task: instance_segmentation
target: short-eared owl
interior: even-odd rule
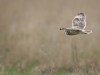
[[[74,18],[72,21],[72,28],[60,28],[60,30],[64,30],[66,35],[71,35],[84,34],[89,34],[93,32],[90,30],[84,30],[86,26],[86,17],[84,13],[78,13]]]

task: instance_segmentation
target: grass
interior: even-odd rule
[[[99,10],[100,5],[100,1],[94,1],[80,0],[76,2],[77,1],[65,0],[30,0],[26,1],[22,0],[21,1],[17,0],[14,1],[10,0],[1,0],[0,3],[0,54],[0,75],[100,75],[100,35],[98,35],[100,31],[100,25],[99,27],[100,21],[100,12],[99,14],[100,8]],[[70,27],[71,25],[71,21],[78,12],[83,12],[86,14],[87,18],[87,29],[93,30],[93,33],[89,35],[65,36],[63,32],[63,31],[58,30],[62,27]]]
[[[52,72],[48,70],[47,70],[44,72],[43,72],[38,68],[39,64],[37,65],[35,62],[34,64],[32,63],[33,64],[29,65],[22,69],[21,68],[19,69],[20,68],[10,67],[0,67],[0,75],[100,75],[100,71],[95,71],[91,69],[88,69],[89,71],[84,70],[80,69],[76,69],[72,71],[69,71],[71,70],[61,68],[56,70]]]
[[[34,62],[35,63],[30,64],[25,67],[24,68],[20,66],[18,67],[15,66],[17,65],[9,66],[5,66],[7,67],[1,66],[0,69],[0,73],[3,75],[35,75],[35,73],[37,73],[38,70],[35,70],[38,63]],[[35,71],[36,72],[34,72],[34,71]]]

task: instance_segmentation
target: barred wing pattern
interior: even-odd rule
[[[86,26],[86,17],[84,13],[78,13],[74,18],[72,21],[72,28],[81,30],[85,30],[84,29]]]

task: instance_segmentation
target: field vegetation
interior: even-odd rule
[[[98,0],[0,0],[0,75],[100,75],[100,34],[99,36],[100,28],[100,1]],[[74,16],[79,12],[84,12],[86,15],[87,25],[86,29],[88,30],[88,29],[93,31],[93,33],[89,35],[82,35],[68,36],[63,33],[63,31],[60,31],[60,28],[65,27],[71,27],[71,23]]]

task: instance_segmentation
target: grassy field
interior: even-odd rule
[[[100,8],[100,1],[98,0],[78,0],[74,1],[70,0],[0,0],[0,75],[100,75],[100,46],[100,34],[99,36],[100,28],[100,11],[99,6]],[[63,31],[60,31],[60,28],[65,27],[71,27],[71,23],[74,16],[79,12],[84,12],[86,15],[87,25],[86,30],[92,30],[93,32],[92,34],[88,35],[82,35],[68,36],[63,33]]]

